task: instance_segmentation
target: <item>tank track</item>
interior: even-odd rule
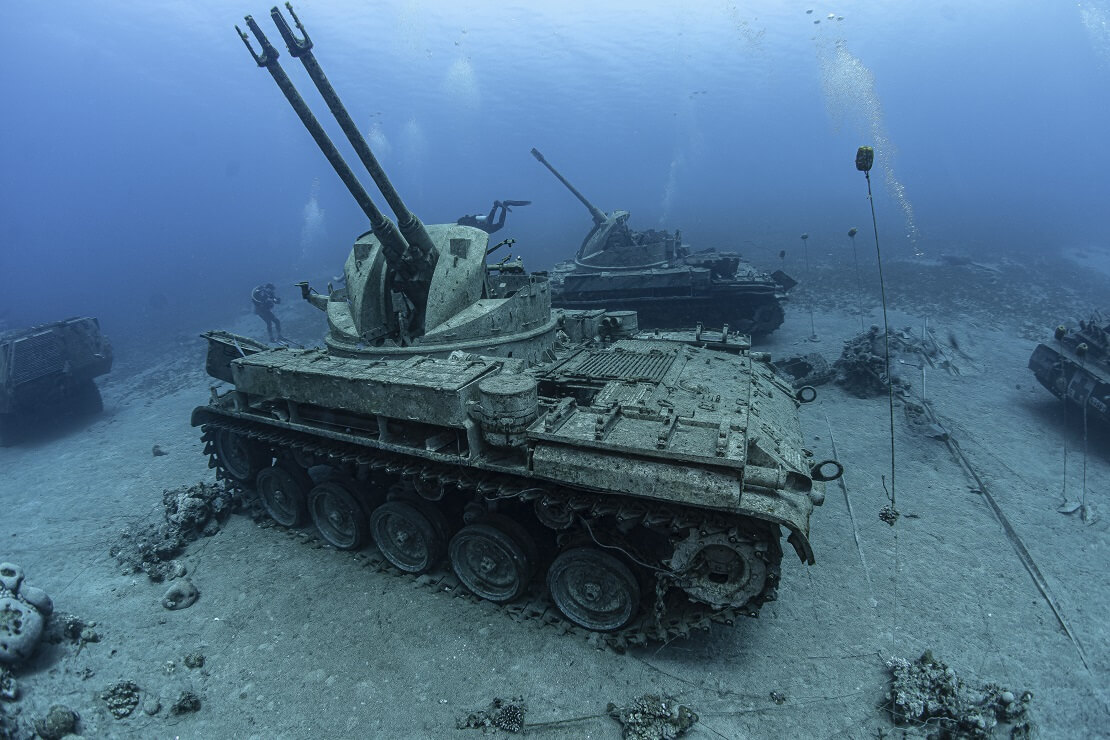
[[[291,431],[228,418],[206,422],[201,426],[205,453],[210,455],[209,466],[228,487],[249,491],[251,487],[228,474],[219,461],[214,442],[216,431],[226,430],[291,453],[310,456],[331,466],[352,466],[361,476],[375,470],[395,474],[415,487],[434,481],[453,484],[463,492],[470,492],[490,499],[529,502],[541,497],[564,504],[577,515],[614,516],[618,521],[644,523],[679,530],[719,531],[728,528],[723,515],[613,495],[602,497],[585,492],[573,493],[541,481],[529,481],[507,474],[457,467]],[[430,572],[408,579],[417,587],[487,605],[518,622],[527,622],[587,639],[594,647],[603,645],[614,651],[687,637],[694,631],[708,631],[713,623],[732,625],[738,617],[757,617],[764,603],[775,600],[780,574],[781,548],[776,537],[768,539],[767,575],[763,590],[742,607],[713,608],[690,600],[674,592],[671,579],[657,575],[653,609],[645,609],[627,626],[607,633],[588,630],[567,619],[553,603],[541,579],[534,579],[522,597],[507,604],[496,604],[476,596],[461,583],[445,561]],[[395,568],[374,546],[351,553],[364,567],[398,576],[410,575]],[[288,533],[310,535],[305,530],[289,529]]]
[[[753,317],[748,323],[747,333],[756,336],[767,336],[779,328],[785,322],[785,309],[779,301],[775,300],[756,304],[753,310]]]

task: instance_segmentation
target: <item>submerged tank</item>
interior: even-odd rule
[[[734,252],[721,252],[711,249],[695,252],[682,243],[680,231],[635,231],[628,226],[629,212],[618,210],[606,214],[588,200],[534,148],[530,152],[588,209],[594,223],[573,259],[557,264],[552,273],[553,305],[571,309],[603,308],[636,311],[645,328],[687,328],[699,321],[756,336],[770,334],[783,323],[785,293],[797,283],[780,269],[773,274],[760,272]]]
[[[0,333],[0,446],[14,444],[31,423],[40,422],[53,417],[91,415],[102,411],[102,398],[93,378],[110,372],[113,358],[111,344],[101,332],[98,319],[90,317],[79,317],[23,329]]]
[[[783,532],[803,563],[814,562],[808,535],[810,513],[823,499],[823,482],[840,474],[836,461],[816,462],[802,444],[797,405],[814,397],[812,388],[798,396],[775,375],[764,354],[753,353],[731,334],[635,340],[636,316],[627,312],[551,311],[551,286],[545,274],[528,274],[518,263],[487,265],[488,233],[455,224],[425,225],[406,207],[356,130],[310,51],[312,43],[294,14],[301,35],[295,37],[277,8],[271,13],[292,54],[301,58],[395,215],[398,226],[376,209],[284,74],[275,51],[252,18],[246,19],[261,51],[240,31],[257,63],[269,70],[371,221],[371,230],[357,238],[344,267],[345,287],[321,293],[301,282],[302,296],[327,316],[328,332],[322,349],[273,348],[227,332],[208,332],[208,373],[231,386],[213,389],[209,403],[192,412],[219,478],[257,493],[274,521],[291,528],[313,523],[322,538],[339,550],[355,550],[373,542],[388,564],[444,591],[462,586],[473,595],[566,630],[599,633],[614,646],[669,639],[712,621],[757,614],[779,583]],[[729,352],[702,346],[706,341],[728,346]]]
[[[1055,329],[1053,344],[1042,343],[1036,347],[1029,361],[1029,367],[1042,385],[1060,399],[1093,415],[1104,423],[1110,424],[1110,322],[1102,312],[1097,312],[1088,319],[1072,327],[1061,325]]]

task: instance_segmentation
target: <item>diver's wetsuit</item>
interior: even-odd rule
[[[283,339],[281,332],[281,325],[279,320],[272,311],[273,307],[280,302],[280,298],[276,295],[276,290],[272,284],[258,285],[252,292],[251,297],[254,312],[265,321],[270,341],[278,341]]]
[[[498,200],[494,202],[489,214],[484,216],[478,214],[466,215],[458,219],[457,224],[476,227],[490,234],[499,230],[504,226],[508,210],[505,204]],[[499,218],[495,219],[498,209],[501,211]]]

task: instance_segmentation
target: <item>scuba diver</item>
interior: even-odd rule
[[[270,341],[283,342],[284,338],[281,333],[281,323],[272,311],[273,307],[282,301],[276,293],[276,288],[271,282],[255,287],[251,293],[251,297],[254,313],[265,321]]]
[[[499,230],[504,226],[507,214],[511,207],[530,205],[531,201],[495,200],[492,207],[487,215],[475,214],[468,214],[458,219],[456,224],[476,227],[490,234]],[[497,215],[499,208],[500,212],[499,218]]]

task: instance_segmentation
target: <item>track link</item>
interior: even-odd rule
[[[336,466],[350,466],[360,475],[381,470],[424,485],[448,483],[491,500],[515,499],[527,503],[542,497],[586,519],[610,515],[627,525],[647,525],[677,532],[692,529],[708,532],[729,528],[725,516],[622,496],[576,492],[506,474],[456,467],[303,433],[230,418],[206,421],[201,427],[205,453],[210,455],[209,466],[228,487],[242,490],[251,488],[227,473],[217,455],[214,442],[215,434],[222,429],[262,443],[275,450],[310,456]],[[633,647],[688,637],[693,631],[708,631],[713,623],[732,625],[739,616],[757,617],[763,603],[776,599],[781,551],[777,538],[768,538],[767,575],[763,590],[742,608],[728,607],[718,609],[691,601],[673,589],[673,574],[655,566],[655,595],[652,609],[644,609],[628,626],[609,632],[596,632],[581,627],[564,617],[540,583],[533,581],[522,598],[500,606],[473,595],[444,563],[429,573],[407,579],[416,587],[490,606],[515,621],[582,637],[596,647],[602,646],[620,652]],[[356,561],[376,572],[406,577],[374,547],[352,553]],[[295,535],[311,536],[308,530],[286,530]]]

